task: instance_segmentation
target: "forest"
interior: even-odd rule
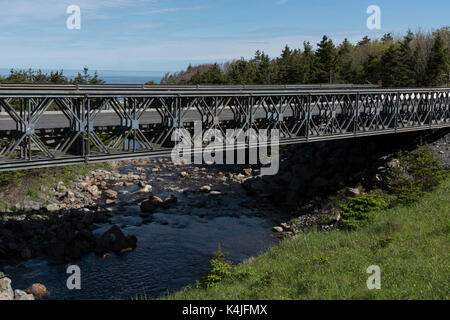
[[[408,31],[404,37],[396,38],[388,33],[380,39],[371,39],[366,36],[354,45],[346,39],[341,44],[336,44],[325,34],[314,50],[310,42],[304,42],[302,48],[293,49],[286,45],[279,57],[273,58],[261,51],[257,51],[252,59],[247,60],[243,58],[230,62],[198,65],[194,66],[190,65],[186,70],[171,74],[167,72],[160,84],[180,85],[187,84],[209,84],[213,85],[228,84],[247,84],[251,85],[260,84],[264,85],[275,84],[353,83],[358,84],[377,84],[387,87],[425,87],[448,86],[450,81],[450,27],[446,27],[430,32],[416,31],[415,33]]]

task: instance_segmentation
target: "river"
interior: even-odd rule
[[[114,254],[105,259],[92,253],[77,261],[62,265],[43,258],[34,259],[13,267],[5,267],[3,271],[12,278],[14,288],[26,288],[31,284],[36,282],[43,283],[52,293],[47,299],[118,299],[155,298],[193,284],[203,276],[210,268],[209,261],[220,244],[222,251],[229,253],[228,258],[234,263],[238,263],[250,257],[262,253],[279,242],[270,229],[286,214],[268,202],[262,202],[247,195],[240,184],[224,177],[232,171],[236,174],[243,168],[224,166],[199,166],[194,170],[194,166],[179,167],[172,165],[164,165],[165,159],[154,159],[149,165],[144,167],[148,173],[155,167],[160,171],[149,174],[149,182],[153,187],[153,193],[162,198],[172,194],[178,198],[178,203],[174,208],[157,210],[149,219],[140,217],[140,209],[134,197],[137,186],[112,188],[120,192],[120,204],[110,208],[112,223],[117,225],[127,234],[135,234],[138,239],[137,249],[130,253],[118,256]],[[65,284],[69,276],[66,272],[68,265],[78,265],[81,270],[81,290],[69,290]],[[202,185],[210,185],[214,192],[210,194],[197,192]],[[100,234],[112,225],[101,225],[95,232]],[[135,169],[131,164],[121,170],[125,174]],[[180,171],[188,171],[191,177],[185,178],[180,176]]]

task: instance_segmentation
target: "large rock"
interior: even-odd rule
[[[113,226],[101,236],[102,245],[107,245],[108,249],[113,251],[119,253],[124,249],[130,248],[135,249],[137,244],[137,238],[134,236],[125,236],[121,229],[117,226]]]
[[[34,295],[32,294],[28,294],[24,291],[16,289],[14,292],[14,300],[35,300]]]
[[[107,198],[114,199],[116,199],[118,195],[119,194],[115,191],[110,189],[106,190],[105,189],[104,194],[105,194]]]
[[[178,201],[177,197],[174,195],[169,195],[164,201],[162,205],[164,208],[168,208],[176,205]]]
[[[136,192],[139,194],[144,194],[151,193],[152,191],[152,187],[151,185],[147,185],[143,184],[145,185],[138,191]]]
[[[40,299],[49,295],[50,293],[47,288],[43,285],[38,283],[35,283],[25,290],[26,293],[31,294],[35,297],[35,298]]]
[[[90,194],[94,197],[98,197],[99,195],[99,190],[97,186],[96,185],[92,185],[87,188],[87,189]]]
[[[14,298],[14,292],[11,286],[11,279],[10,279],[6,277],[2,277],[0,280],[0,300],[13,300]]]
[[[162,199],[158,197],[153,195],[150,199],[146,200],[143,201],[140,206],[142,212],[149,213],[153,213],[158,207],[162,207],[164,202],[163,201]]]

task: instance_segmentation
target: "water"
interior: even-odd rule
[[[100,79],[105,80],[109,84],[143,84],[149,81],[153,81],[158,84],[159,84],[162,77],[164,76],[165,72],[139,71],[125,71],[103,70],[97,70]],[[82,70],[75,70],[67,69],[62,71],[64,71],[64,75],[71,79],[75,78],[79,74],[77,73],[82,73]],[[10,73],[10,69],[4,68],[0,68],[0,76],[7,77]],[[61,71],[59,70],[42,69],[43,73],[50,73],[50,71]],[[96,70],[89,70],[89,74],[93,75]]]
[[[232,182],[228,187],[217,181],[219,169],[209,168],[204,172],[200,171],[193,177],[186,179],[179,176],[180,170],[191,171],[186,168],[169,167],[156,174],[152,174],[151,179],[155,194],[164,198],[170,194],[176,194],[180,204],[170,209],[162,209],[153,214],[151,220],[143,220],[139,215],[141,209],[133,203],[137,196],[132,193],[121,198],[127,202],[114,208],[112,221],[127,234],[135,234],[138,239],[138,248],[131,253],[119,256],[113,254],[107,259],[91,254],[78,261],[70,263],[80,266],[82,274],[82,289],[70,291],[66,286],[67,276],[66,271],[67,265],[55,265],[43,258],[32,260],[15,267],[5,267],[4,272],[11,276],[13,288],[25,289],[34,282],[40,282],[47,286],[51,293],[50,299],[131,299],[143,295],[150,299],[195,283],[210,269],[209,261],[220,243],[223,252],[230,252],[228,257],[234,264],[263,252],[278,242],[270,230],[282,213],[268,204],[259,203],[246,195],[238,184]],[[213,183],[213,190],[219,190],[224,194],[213,196],[196,192],[185,194],[184,189],[195,190],[208,183]],[[106,224],[95,232],[99,233],[103,232],[111,226]],[[156,178],[163,178],[165,182],[157,183]],[[138,186],[134,186],[127,190],[133,192]],[[129,167],[122,172],[127,173],[133,167]],[[126,190],[125,186],[116,190]]]

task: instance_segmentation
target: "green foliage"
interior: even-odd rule
[[[223,280],[232,277],[233,266],[231,262],[226,259],[227,254],[222,252],[219,244],[218,252],[214,252],[214,258],[210,260],[211,267],[211,271],[205,277],[201,284],[206,287],[211,287],[215,285]]]
[[[399,152],[397,155],[398,163],[389,170],[386,179],[387,188],[390,193],[396,196],[396,201],[401,204],[408,205],[417,201],[427,192],[433,190],[448,174],[448,172],[428,145],[422,143],[415,152]]]
[[[6,77],[0,77],[0,83],[30,83],[53,84],[104,84],[106,81],[99,79],[97,72],[91,75],[88,68],[84,67],[82,74],[78,72],[78,76],[72,80],[65,76],[63,70],[57,71],[52,71],[49,73],[45,73],[41,70],[34,70],[30,69],[26,70],[17,70],[11,69],[10,74]]]
[[[450,31],[448,27],[440,29],[433,33],[426,33],[418,32],[414,34],[409,31],[403,39],[395,39],[389,34],[384,35],[381,39],[371,39],[366,36],[354,46],[346,39],[336,46],[331,39],[325,35],[314,51],[310,43],[305,42],[302,48],[292,48],[285,46],[279,57],[271,58],[263,52],[258,50],[252,59],[247,60],[243,58],[222,64],[207,64],[195,66],[189,66],[186,70],[173,74],[168,73],[161,81],[162,84],[240,84],[247,85],[333,83],[380,83],[386,87],[432,86],[448,84],[450,75],[449,66],[449,53]]]
[[[344,227],[350,229],[356,229],[362,225],[366,222],[373,219],[374,215],[384,210],[388,207],[389,203],[384,195],[380,192],[375,192],[371,193],[365,193],[356,198],[352,198],[348,199],[345,203],[340,206],[340,210],[342,219],[341,222]]]

